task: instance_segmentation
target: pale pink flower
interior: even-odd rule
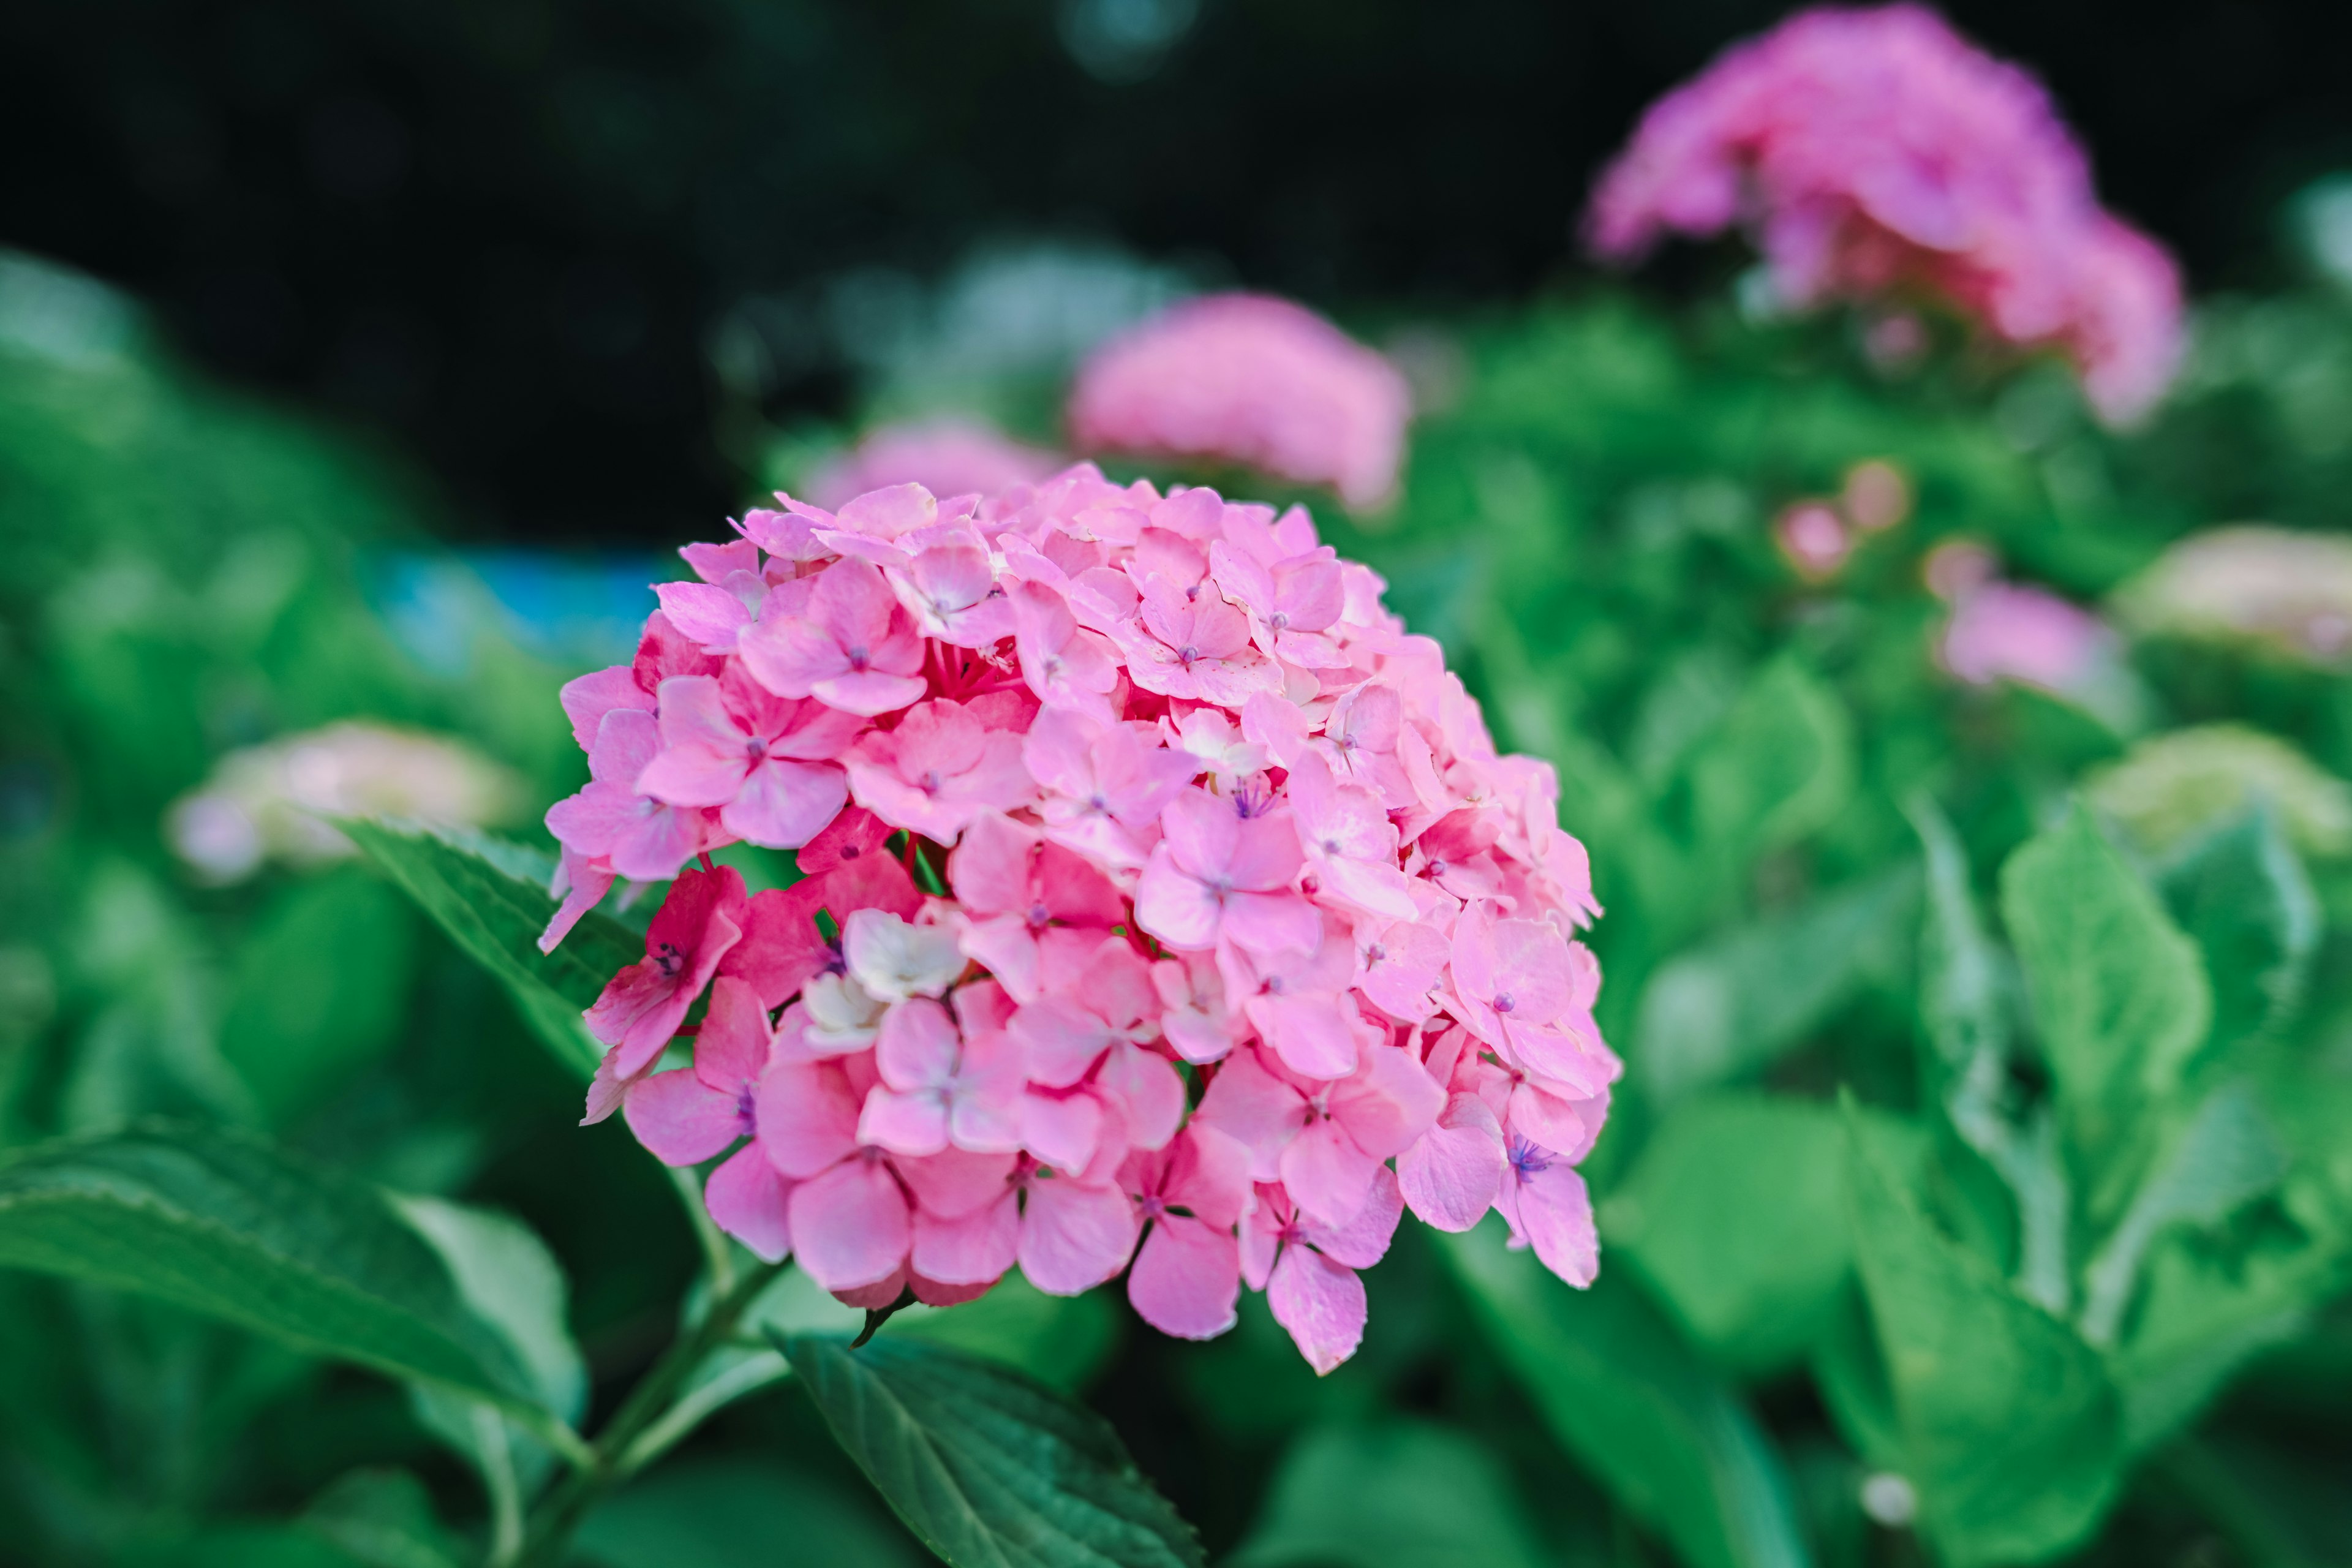
[[[604,714],[590,757],[591,784],[549,809],[545,825],[561,843],[615,875],[646,882],[668,879],[686,860],[730,840],[717,812],[696,806],[676,805],[636,793],[636,783],[662,749],[657,721],[652,710],[618,706]]]
[[[1404,1152],[1432,1126],[1445,1105],[1446,1094],[1414,1058],[1396,1047],[1381,1046],[1365,1050],[1353,1073],[1333,1082],[1297,1075],[1268,1053],[1255,1049],[1238,1051],[1221,1065],[1197,1113],[1194,1125],[1216,1128],[1239,1141],[1248,1150],[1250,1175],[1259,1182],[1279,1181],[1304,1212],[1326,1226],[1345,1226],[1359,1214],[1384,1162]]]
[[[1114,885],[1087,859],[1061,845],[1046,841],[1038,830],[991,811],[972,821],[948,861],[949,879],[966,920],[961,937],[963,952],[988,969],[1017,1004],[1033,1000],[1041,989],[1039,940],[1046,931],[1058,927],[1090,928],[1106,933],[1124,917],[1127,906]]]
[[[720,679],[701,676],[672,677],[660,687],[659,727],[664,748],[635,781],[637,792],[676,805],[718,807],[721,826],[732,836],[769,847],[797,848],[832,822],[847,798],[845,773],[835,762],[866,722],[814,700],[779,699],[740,672],[740,665]]]
[[[1152,851],[1136,892],[1136,917],[1142,929],[1176,948],[1199,950],[1213,946],[1222,936],[1255,951],[1311,950],[1320,942],[1321,923],[1312,906],[1293,888],[1304,861],[1292,824],[1279,816],[1242,816],[1235,803],[1188,788],[1170,801],[1161,818],[1165,837]]]
[[[1318,1375],[1326,1374],[1350,1357],[1360,1344],[1367,1317],[1367,1298],[1357,1270],[1373,1266],[1386,1254],[1403,1208],[1396,1176],[1384,1166],[1375,1172],[1371,1195],[1350,1222],[1336,1227],[1319,1224],[1300,1211],[1279,1184],[1258,1184],[1254,1210],[1243,1224],[1239,1236],[1244,1279],[1251,1289],[1265,1292],[1274,1318],[1287,1331]]]
[[[741,635],[740,656],[750,674],[771,691],[790,698],[813,697],[844,711],[873,717],[904,708],[921,699],[927,688],[918,675],[923,661],[922,643],[910,618],[877,567],[864,561],[844,560],[815,574],[782,583],[768,592],[756,624]]]
[[[968,1031],[937,1001],[916,999],[889,1009],[879,1027],[875,1058],[882,1086],[867,1094],[859,1122],[859,1140],[909,1156],[935,1154],[950,1146],[975,1152],[1015,1152],[1020,1146],[1016,1102],[1023,1076],[1019,1049],[1000,1026]],[[959,1012],[964,1008],[973,987],[958,994]],[[932,1277],[953,1281],[953,1277],[929,1268]]]
[[[950,845],[970,823],[985,812],[1011,810],[1027,805],[1036,789],[1022,763],[1023,735],[1011,731],[989,729],[968,707],[943,700],[932,700],[909,710],[892,731],[869,732],[846,756],[850,788],[858,804],[887,823]]]
[[[1799,306],[1834,297],[1882,300],[1914,291],[1937,296],[2012,344],[2057,344],[2078,363],[2093,402],[2109,419],[2128,420],[2160,396],[2180,355],[2181,308],[2178,271],[2162,249],[2100,209],[2084,157],[2039,84],[2021,69],[1979,53],[1924,6],[1899,4],[1872,10],[1809,10],[1726,52],[1700,76],[1650,107],[1625,153],[1601,177],[1588,217],[1592,242],[1605,256],[1633,258],[1668,230],[1701,236],[1742,224],[1754,234],[1781,298]]]
[[[1163,1150],[1140,1152],[1130,1157],[1119,1176],[1147,1232],[1129,1275],[1129,1296],[1140,1317],[1165,1333],[1190,1339],[1210,1339],[1234,1326],[1240,1285],[1240,1259],[1234,1227],[1251,1204],[1248,1152],[1234,1140],[1209,1126],[1194,1124]]]
[[[1951,673],[1970,684],[1986,685],[2006,679],[2063,696],[2081,691],[2115,651],[2114,635],[2092,614],[2043,590],[2026,585],[1994,582],[1975,588],[1961,597],[1942,635],[1938,648],[1939,659]]]
[[[1568,1283],[1580,1288],[1590,1284],[1598,1273],[1597,1233],[1586,1184],[1570,1161],[1515,1135],[1508,1143],[1507,1166],[1496,1204],[1509,1225],[1513,1247],[1532,1247],[1545,1266]]]
[[[1476,1037],[1506,1051],[1528,1070],[1572,1086],[1582,1094],[1597,1093],[1615,1077],[1616,1064],[1600,1045],[1590,1017],[1591,1001],[1598,987],[1599,973],[1587,950],[1567,939],[1549,922],[1518,919],[1491,919],[1483,902],[1467,907],[1455,931],[1451,959],[1452,997],[1461,1021]]]
[[[1048,709],[1040,714],[1023,744],[1024,763],[1045,792],[1040,811],[1049,837],[1107,866],[1123,870],[1141,867],[1145,858],[1144,833],[1158,824],[1165,809],[1198,772],[1192,757],[1151,745],[1131,725],[1097,723],[1071,711]]]
[[[1169,453],[1234,461],[1282,478],[1332,486],[1351,507],[1370,507],[1385,499],[1394,488],[1412,409],[1411,389],[1394,366],[1300,305],[1260,295],[1227,294],[1185,301],[1105,344],[1080,369],[1066,411],[1073,438],[1081,448]]]
[[[992,494],[1047,478],[1062,468],[1066,460],[1049,451],[1015,443],[988,426],[961,418],[885,426],[866,433],[852,450],[832,460],[810,478],[804,492],[818,507],[836,508],[868,491],[908,482],[919,483],[936,495]]]

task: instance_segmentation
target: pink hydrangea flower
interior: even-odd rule
[[[1501,755],[1437,651],[1381,607],[1379,580],[1321,546],[1306,514],[1109,482],[1084,465],[1036,483],[943,503],[915,484],[745,516],[739,540],[685,551],[697,582],[670,585],[632,665],[582,677],[563,692],[593,783],[551,814],[572,896],[549,930],[551,945],[616,876],[670,884],[639,962],[613,977],[587,1020],[610,1050],[589,1092],[589,1121],[617,1110],[657,1159],[709,1168],[703,1196],[714,1222],[767,1259],[793,1256],[819,1284],[856,1305],[968,1300],[1015,1267],[1044,1290],[1074,1294],[1119,1276],[1147,1322],[1190,1338],[1230,1328],[1242,1288],[1258,1289],[1318,1372],[1351,1355],[1366,1331],[1360,1270],[1379,1261],[1402,1210],[1458,1231],[1496,1209],[1556,1273],[1582,1283],[1595,1266],[1589,1204],[1573,1168],[1599,1133],[1618,1068],[1591,1016],[1601,974],[1572,931],[1596,916],[1584,848],[1557,826],[1558,783],[1544,763]],[[757,894],[707,853],[738,838],[792,851],[802,880]]]
[[[1960,597],[1938,642],[1938,658],[1954,676],[1977,686],[2009,680],[2062,696],[2083,692],[2116,649],[2114,635],[2093,614],[2041,589],[1993,581],[1970,589]]]
[[[1606,257],[1633,258],[1668,231],[1706,236],[1739,224],[1754,234],[1780,296],[1798,307],[1833,298],[1881,300],[1914,291],[1937,297],[2011,344],[2055,344],[2076,361],[2095,405],[2110,420],[2129,420],[2160,396],[2180,357],[2182,309],[2178,271],[2164,250],[2099,207],[2085,156],[2033,78],[1970,47],[1931,10],[1907,3],[1872,9],[1811,9],[1723,54],[1705,72],[1649,108],[1625,153],[1601,178],[1587,218],[1592,244]]]
[[[1281,478],[1331,486],[1350,507],[1376,506],[1394,489],[1412,405],[1410,388],[1396,367],[1310,311],[1286,300],[1250,294],[1226,294],[1185,301],[1106,343],[1080,368],[1066,410],[1072,437],[1079,447],[1210,458],[1244,464]]]

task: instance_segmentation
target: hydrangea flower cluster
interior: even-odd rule
[[[1594,1277],[1596,1236],[1578,1163],[1598,1135],[1619,1065],[1591,1020],[1600,971],[1574,932],[1596,915],[1584,848],[1556,824],[1557,777],[1544,763],[1500,753],[1438,647],[1382,609],[1381,579],[1320,543],[1305,511],[1224,502],[1214,491],[1114,485],[1083,463],[1037,485],[941,501],[912,483],[867,493],[830,512],[789,499],[743,518],[738,541],[686,549],[697,580],[665,584],[634,662],[577,679],[562,693],[593,781],[548,814],[564,852],[550,946],[619,878],[671,882],[639,962],[614,977],[586,1018],[609,1050],[590,1093],[588,1121],[620,1111],[648,1150],[676,1166],[720,1157],[704,1189],[713,1220],[766,1258],[792,1253],[816,1281],[853,1305],[968,1300],[1016,1265],[1043,1291],[1077,1294],[1121,1273],[1139,1314],[1169,1334],[1204,1339],[1233,1326],[1241,1286],[1260,1290],[1318,1372],[1353,1353],[1366,1321],[1360,1271],[1383,1256],[1403,1209],[1455,1232],[1499,1206],[1517,1242],[1576,1285]],[[737,840],[794,851],[804,879],[757,894],[706,853]]]
[[[1616,259],[1637,257],[1667,230],[1702,237],[1741,224],[1753,230],[1780,299],[1801,308],[1831,298],[1876,300],[1910,289],[1944,299],[2012,344],[2055,344],[2077,361],[2093,404],[2110,420],[2128,420],[2160,396],[2180,357],[2181,304],[2178,270],[2159,246],[2100,208],[2084,156],[2037,81],[2021,69],[1980,54],[1926,7],[1901,4],[1872,10],[1813,9],[1724,54],[1700,76],[1651,106],[1627,150],[1601,179],[1588,219],[1594,247]]]
[[[1117,451],[1218,458],[1304,483],[1328,485],[1353,509],[1375,507],[1394,492],[1412,408],[1412,390],[1397,366],[1300,304],[1267,296],[1234,292],[1185,300],[1105,342],[1081,366],[1066,405],[1070,435],[1080,451]]]

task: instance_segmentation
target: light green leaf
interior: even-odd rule
[[[1795,1046],[1868,985],[1897,982],[1911,963],[1907,933],[1919,893],[1916,868],[1902,864],[1681,953],[1657,970],[1643,992],[1630,1059],[1645,1092],[1660,1101],[1755,1071]]]
[[[1743,864],[1757,854],[1800,841],[1834,819],[1853,793],[1854,768],[1852,721],[1834,694],[1794,659],[1785,658],[1770,665],[1749,683],[1718,731],[1695,751],[1689,766],[1694,832],[1699,846]]]
[[[2172,914],[2202,951],[2213,990],[2213,1017],[2207,1048],[2221,1053],[2242,1041],[2273,1033],[2291,1019],[2300,1005],[2324,927],[2317,898],[2273,811],[2251,811],[2188,846],[2158,872],[2158,882]]]
[[[463,838],[447,831],[409,824],[360,820],[338,824],[462,949],[499,981],[533,1032],[583,1079],[593,1073],[604,1050],[587,1032],[580,1016],[615,973],[643,957],[643,945],[614,922],[592,910],[551,954],[541,954],[535,943],[558,905],[542,884],[523,879],[501,866],[516,865],[517,847]]]
[[[268,1120],[278,1125],[317,1103],[391,1046],[402,1028],[415,942],[414,917],[399,894],[362,868],[344,868],[290,888],[273,901],[241,950],[221,1037],[221,1053],[248,1087]]]
[[[2068,1238],[2072,1195],[2053,1120],[2043,1107],[2019,1122],[2009,1108],[2010,1056],[2014,1045],[2013,983],[2009,962],[1984,931],[1959,839],[1933,801],[1922,795],[1906,806],[1925,849],[1928,896],[1920,961],[1920,1004],[1946,1117],[1958,1137],[1999,1174],[2015,1203],[2018,1229],[2016,1283],[2029,1300],[2062,1315],[2071,1308],[2072,1286]]]
[[[499,1332],[470,1311],[443,1260],[375,1188],[285,1155],[245,1136],[190,1126],[143,1124],[122,1133],[40,1146],[0,1167],[0,1262],[161,1300],[278,1338],[298,1349],[480,1396],[549,1434],[561,1426],[539,1401],[530,1372]]]
[[[727,1458],[668,1465],[598,1506],[576,1537],[575,1557],[604,1568],[910,1568],[921,1553],[857,1490],[766,1458]]]
[[[1094,1563],[1134,1568],[1206,1564],[1194,1532],[1139,1472],[1109,1426],[1092,1413],[1019,1374],[946,1349],[905,1339],[878,1338],[857,1351],[831,1336],[803,1334],[778,1342],[839,1442],[916,1536],[955,1568],[1040,1568]]]
[[[2002,911],[2021,962],[2059,1101],[2076,1147],[2093,1159],[2110,1152],[2139,1105],[2177,1085],[2183,1067],[2206,1037],[2211,997],[2200,953],[2167,916],[2161,905],[2078,805],[2063,823],[2020,847],[2002,869]]]
[[[1460,1281],[1476,1317],[1559,1441],[1633,1515],[1670,1542],[1692,1568],[1801,1568],[1811,1560],[1799,1532],[1790,1487],[1779,1457],[1748,1409],[1621,1275],[1607,1270],[1590,1290],[1575,1291],[1543,1269],[1531,1252],[1506,1250],[1499,1224],[1491,1221],[1475,1231],[1440,1237],[1440,1251]]]
[[[539,1402],[566,1423],[576,1422],[585,1408],[587,1388],[586,1366],[567,1325],[568,1286],[560,1266],[537,1236],[517,1219],[496,1212],[424,1196],[396,1195],[392,1199],[406,1221],[435,1247],[474,1314],[499,1333],[529,1374]],[[528,1431],[485,1402],[446,1388],[420,1384],[414,1390],[418,1412],[427,1426],[478,1467],[490,1492],[495,1510],[515,1510],[546,1476],[555,1457]]]
[[[1233,1568],[1274,1568],[1311,1563],[1318,1568],[1540,1568],[1553,1561],[1540,1547],[1521,1502],[1507,1485],[1508,1468],[1465,1433],[1431,1424],[1391,1420],[1375,1425],[1325,1427],[1304,1434],[1286,1451],[1257,1521],[1230,1560]]]
[[[408,1471],[386,1468],[353,1471],[338,1479],[316,1498],[301,1518],[300,1524],[368,1568],[457,1568],[463,1554],[438,1521],[430,1496],[421,1482]]]
[[[1923,1523],[1947,1560],[1957,1565],[2038,1561],[2084,1539],[2110,1506],[2120,1480],[2123,1454],[2120,1405],[2097,1354],[2067,1326],[2012,1290],[1982,1260],[1936,1231],[1859,1121],[1853,1125],[1852,1211],[1855,1255],[1901,1438],[1905,1473],[1919,1493]]]
[[[1845,1227],[1822,1220],[1843,1213],[1849,1156],[1844,1122],[1832,1106],[1792,1098],[1725,1094],[1695,1098],[1672,1109],[1643,1146],[1634,1168],[1600,1209],[1603,1237],[1642,1275],[1696,1342],[1718,1360],[1742,1372],[1771,1372],[1802,1357],[1835,1313],[1852,1262]]]
[[[2143,1181],[2125,1215],[2094,1258],[2085,1274],[2086,1297],[2081,1323],[2084,1335],[2094,1345],[2111,1346],[2134,1293],[2141,1262],[2151,1243],[2165,1230],[2175,1226],[2212,1226],[2275,1186],[2287,1172],[2287,1152],[2263,1114],[2251,1083],[2224,1085],[2207,1097],[2160,1162]]]

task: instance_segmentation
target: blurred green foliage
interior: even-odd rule
[[[1387,574],[1395,608],[1445,643],[1505,743],[1552,759],[1601,897],[1602,1023],[1629,1062],[1591,1178],[1605,1246],[1601,1281],[1574,1293],[1486,1230],[1447,1238],[1408,1226],[1378,1270],[1362,1353],[1318,1381],[1254,1297],[1233,1334],[1202,1346],[1134,1331],[1115,1292],[1059,1302],[1011,1281],[971,1307],[902,1313],[862,1362],[828,1348],[857,1318],[791,1271],[772,1279],[694,1217],[621,1131],[572,1126],[592,1058],[573,1016],[635,939],[602,916],[544,960],[547,858],[527,843],[362,826],[364,858],[207,886],[167,848],[165,812],[235,748],[355,715],[457,734],[554,799],[581,772],[547,667],[491,631],[428,668],[387,631],[369,591],[371,552],[426,549],[430,501],[350,442],[189,382],[113,298],[50,273],[83,311],[74,339],[0,334],[0,1530],[29,1563],[450,1564],[502,1559],[674,1328],[719,1337],[668,1414],[633,1429],[625,1484],[585,1518],[572,1560],[608,1565],[916,1562],[921,1550],[857,1479],[863,1468],[931,1541],[983,1553],[1015,1518],[1123,1561],[1500,1564],[2319,1563],[2343,1552],[2352,1375],[2352,870],[2333,824],[2352,763],[2352,686],[2258,647],[2131,644],[2121,704],[1957,683],[1932,657],[1946,609],[1921,581],[1935,545],[1979,541],[2013,574],[2095,603],[2188,531],[2230,520],[2352,530],[2352,304],[2319,292],[2211,306],[2179,395],[2146,431],[2102,432],[2051,367],[1999,367],[1953,345],[1900,374],[1874,369],[1840,321],[1761,324],[1600,292],[1415,325],[1451,358],[1393,509],[1351,518],[1310,497],[1331,540]],[[1861,462],[1890,465],[1911,504],[1825,581],[1800,576],[1771,542],[1784,507],[1838,496]],[[1202,1542],[1137,1492],[1119,1440]]]

